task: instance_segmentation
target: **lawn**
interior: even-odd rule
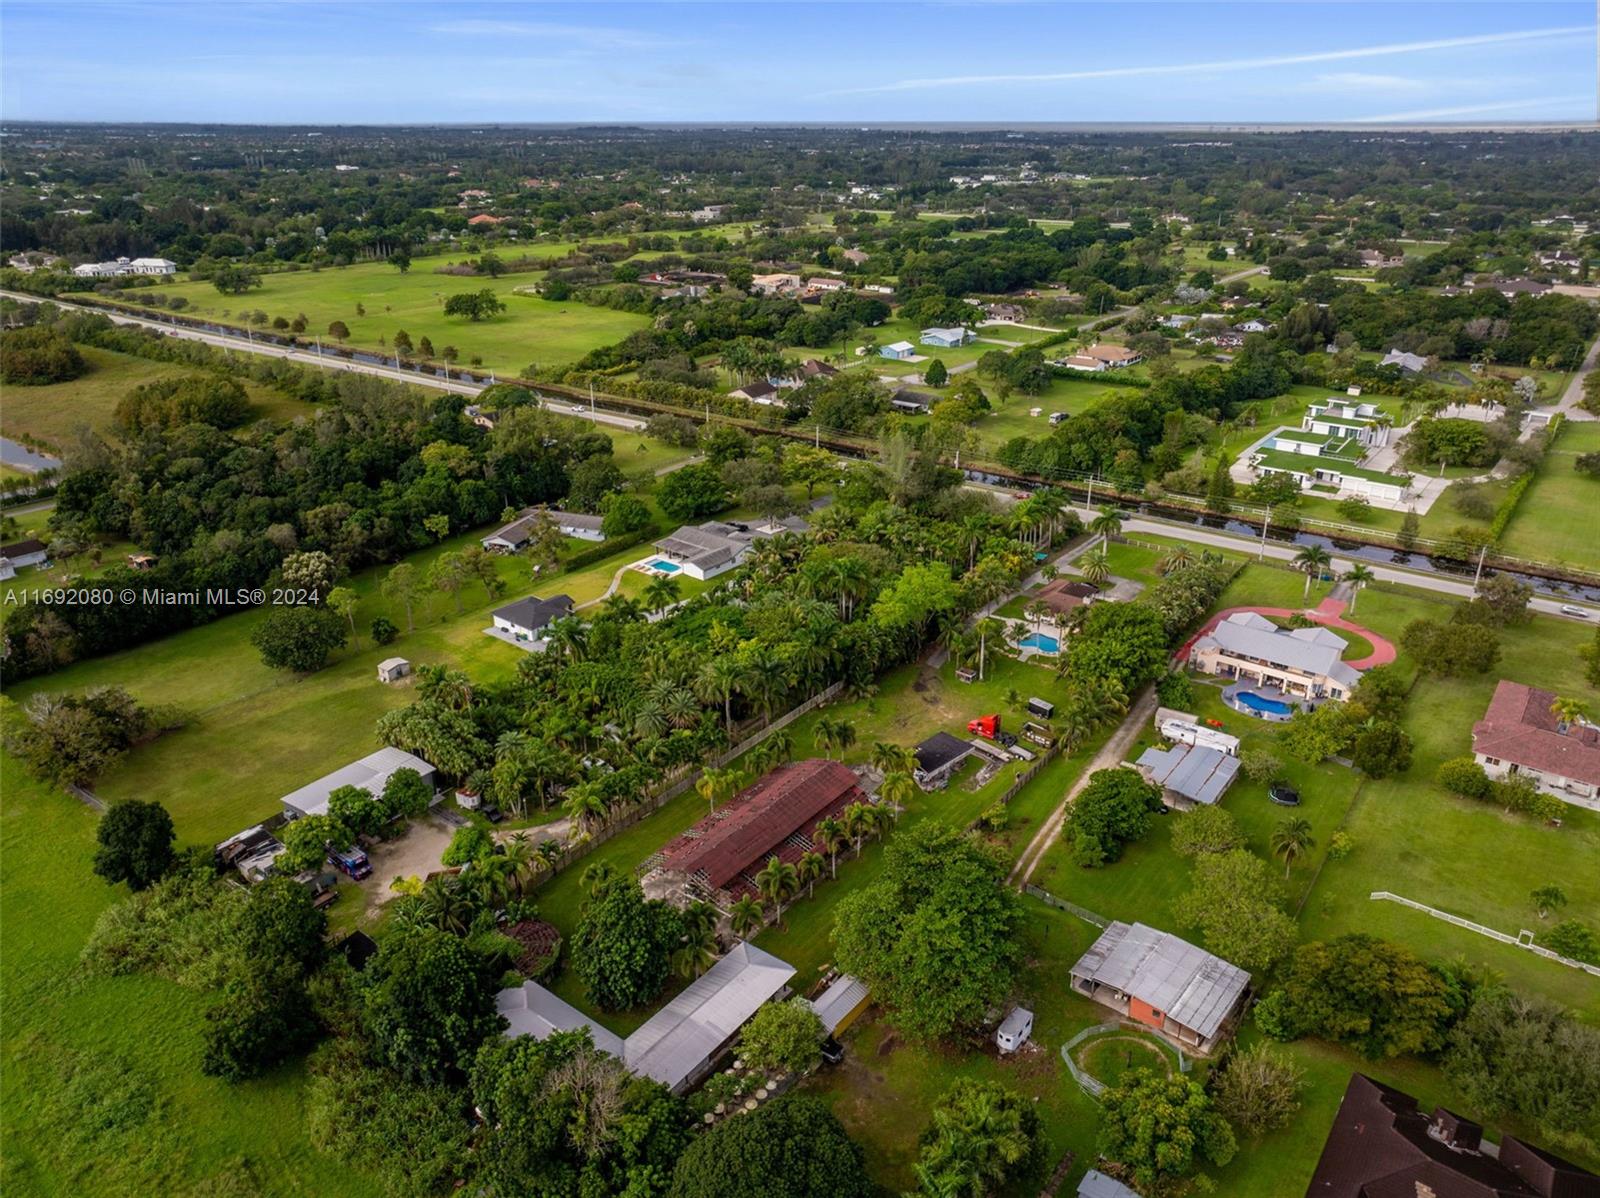
[[[1569,564],[1600,571],[1600,543],[1595,534],[1595,513],[1600,510],[1600,478],[1584,476],[1574,469],[1578,455],[1600,452],[1600,423],[1566,422],[1562,425],[1534,480],[1523,495],[1498,547],[1506,554],[1533,560]]]
[[[326,668],[304,678],[266,668],[248,638],[267,612],[252,610],[115,655],[83,662],[11,689],[19,701],[34,693],[121,684],[143,702],[177,703],[194,716],[189,725],[131,753],[96,783],[96,792],[110,800],[136,797],[162,801],[173,814],[181,843],[211,844],[277,811],[280,795],[378,747],[373,724],[384,712],[410,701],[411,683],[387,686],[375,681],[376,662],[399,653],[417,664],[446,663],[486,682],[512,676],[522,651],[484,635],[489,609],[534,591],[524,559],[504,556],[495,561],[506,592],[491,601],[477,584],[461,593],[461,612],[447,596],[435,594],[415,609],[416,632],[407,634],[405,612],[378,593],[386,568],[367,570],[347,582],[363,599],[356,615],[360,641],[337,653]],[[552,576],[538,587],[538,593],[565,592],[580,604],[601,596],[618,570],[644,553],[637,545],[575,573]],[[400,639],[390,646],[375,646],[366,632],[372,618],[384,614],[403,630]],[[482,530],[453,538],[410,559],[422,571],[440,554],[475,542]]]
[[[454,344],[464,364],[476,355],[487,366],[504,373],[570,363],[595,348],[615,343],[649,323],[645,316],[585,305],[576,301],[554,303],[516,291],[537,281],[538,274],[510,274],[495,278],[434,274],[434,268],[468,256],[461,254],[417,259],[405,274],[383,263],[265,275],[261,288],[242,296],[221,296],[209,282],[190,282],[161,287],[161,293],[188,298],[186,315],[241,325],[240,313],[258,310],[292,319],[300,313],[308,318],[308,333],[326,337],[330,321],[342,320],[350,331],[349,346],[377,351],[390,344],[397,330],[406,330],[416,344],[427,335],[438,350]],[[509,308],[504,314],[479,322],[444,315],[441,309],[448,295],[490,288]],[[540,256],[563,252],[571,246],[534,244],[529,251]]]
[[[135,387],[168,377],[193,375],[197,372],[176,364],[159,362],[92,346],[80,346],[80,352],[90,369],[83,377],[67,382],[33,387],[7,386],[4,405],[0,407],[0,434],[26,434],[59,450],[73,445],[77,428],[85,425],[103,434],[113,432],[112,418],[117,402]],[[309,412],[311,407],[264,386],[248,382],[244,384],[258,415],[285,418]]]
[[[85,807],[26,778],[11,758],[0,756],[0,920],[5,926],[5,968],[0,978],[7,1023],[0,1063],[7,1132],[0,1156],[0,1189],[13,1198],[39,1198],[70,1193],[182,1195],[366,1196],[378,1192],[378,1183],[361,1172],[359,1162],[336,1160],[311,1149],[305,1134],[304,1071],[298,1064],[237,1087],[201,1075],[199,1067],[205,996],[150,975],[90,980],[77,971],[77,956],[99,912],[125,894],[92,876],[95,815]]]

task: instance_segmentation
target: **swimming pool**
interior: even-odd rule
[[[1057,637],[1039,633],[1031,633],[1018,642],[1019,646],[1023,648],[1032,648],[1044,653],[1053,654],[1059,652],[1059,641]]]
[[[674,574],[680,572],[681,567],[677,564],[665,559],[655,559],[645,564],[647,569],[663,574]]]
[[[1292,714],[1295,708],[1291,705],[1282,701],[1265,697],[1248,690],[1242,690],[1235,693],[1233,697],[1241,705],[1255,712],[1282,715]]]

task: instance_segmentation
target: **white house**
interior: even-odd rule
[[[1422,373],[1427,367],[1427,358],[1421,355],[1391,348],[1380,362],[1379,366],[1397,366],[1403,373],[1410,374]]]
[[[798,275],[788,272],[753,276],[750,287],[751,292],[760,295],[772,295],[795,291],[801,289],[802,281]]]
[[[1564,721],[1553,710],[1559,697],[1553,692],[1501,679],[1483,716],[1472,728],[1474,757],[1493,777],[1518,776],[1530,778],[1539,789],[1575,805],[1600,811],[1600,729],[1583,719]]]
[[[959,327],[935,327],[922,330],[920,334],[920,342],[925,345],[943,348],[955,348],[963,346],[975,340],[975,335],[969,328]]]
[[[519,641],[536,642],[541,640],[541,632],[555,621],[571,615],[574,609],[573,602],[569,596],[562,594],[546,599],[529,596],[497,609],[492,614],[492,628]]]
[[[143,257],[131,260],[126,257],[120,257],[114,261],[82,264],[73,268],[74,276],[84,278],[115,277],[133,274],[160,276],[170,276],[176,272],[176,263],[166,259]]]
[[[540,519],[546,516],[562,535],[593,542],[604,541],[602,516],[568,512],[556,509],[532,508],[523,512],[511,523],[502,527],[481,541],[483,548],[492,552],[517,552],[528,544]]]
[[[177,268],[175,262],[162,258],[141,257],[132,260],[129,265],[131,274],[166,276],[174,274]]]
[[[15,570],[38,565],[48,560],[48,550],[44,542],[32,538],[0,546],[0,561],[4,561],[11,570],[4,577],[14,577]]]
[[[882,346],[879,350],[879,356],[886,358],[900,360],[908,360],[914,357],[916,352],[915,346],[910,342],[904,340]]]
[[[790,532],[805,531],[806,525],[803,520],[791,517],[783,521],[754,526],[736,522],[711,521],[695,526],[683,526],[667,537],[655,542],[655,547],[672,569],[664,569],[655,561],[649,565],[659,573],[680,573],[698,580],[706,580],[731,570],[740,564],[757,541]]]

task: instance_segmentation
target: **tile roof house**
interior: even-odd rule
[[[1063,615],[1078,607],[1092,603],[1100,593],[1101,588],[1095,584],[1080,579],[1058,578],[1047,583],[1028,598],[1030,602],[1040,602],[1058,615]]]
[[[792,966],[759,948],[741,941],[624,1040],[534,981],[498,993],[497,1009],[508,1025],[503,1034],[511,1038],[527,1034],[542,1040],[555,1032],[588,1028],[597,1048],[621,1060],[630,1071],[660,1082],[679,1095],[708,1073],[747,1021],[768,1001],[784,994],[795,972]]]
[[[1557,699],[1556,693],[1501,679],[1483,716],[1472,728],[1474,758],[1493,776],[1521,775],[1530,778],[1542,790],[1574,804],[1600,810],[1600,728],[1586,722],[1564,723],[1550,710]]]
[[[664,847],[647,864],[647,875],[659,879],[668,888],[683,888],[714,896],[719,906],[758,892],[754,877],[773,855],[792,863],[811,848],[816,823],[868,799],[855,772],[840,762],[814,757],[777,767]]]
[[[1600,1177],[1514,1137],[1504,1137],[1496,1152],[1486,1151],[1480,1126],[1441,1107],[1424,1117],[1414,1097],[1358,1073],[1352,1076],[1306,1193],[1306,1198],[1600,1198]]]
[[[1239,758],[1210,746],[1180,743],[1168,749],[1150,747],[1137,759],[1136,766],[1145,780],[1163,787],[1163,797],[1168,806],[1184,811],[1198,805],[1214,805],[1219,802],[1237,776],[1240,766]]]
[[[414,770],[431,786],[435,779],[435,769],[423,759],[393,747],[385,747],[286,795],[281,798],[285,816],[292,820],[308,815],[327,813],[329,797],[333,791],[346,786],[355,786],[366,790],[376,798],[395,772],[407,768]]]
[[[1322,626],[1284,630],[1256,612],[1237,612],[1218,623],[1212,631],[1198,638],[1190,650],[1190,663],[1203,672],[1276,686],[1287,693],[1312,698],[1346,699],[1359,680],[1360,672],[1340,659],[1348,643]]]
[[[1071,969],[1071,985],[1076,991],[1151,1028],[1197,1053],[1209,1053],[1243,1004],[1249,984],[1249,973],[1175,936],[1147,926],[1113,921]]]
[[[1083,355],[1104,363],[1108,366],[1114,368],[1129,366],[1142,361],[1142,355],[1126,347],[1104,343],[1097,343],[1084,350]]]

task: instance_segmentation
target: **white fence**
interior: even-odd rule
[[[1532,941],[1532,933],[1525,931],[1519,936],[1514,936],[1386,891],[1370,892],[1369,899],[1376,901],[1390,901],[1424,913],[1432,917],[1511,946],[1523,948],[1542,957],[1596,976],[1600,976],[1600,967],[1563,956]]]

